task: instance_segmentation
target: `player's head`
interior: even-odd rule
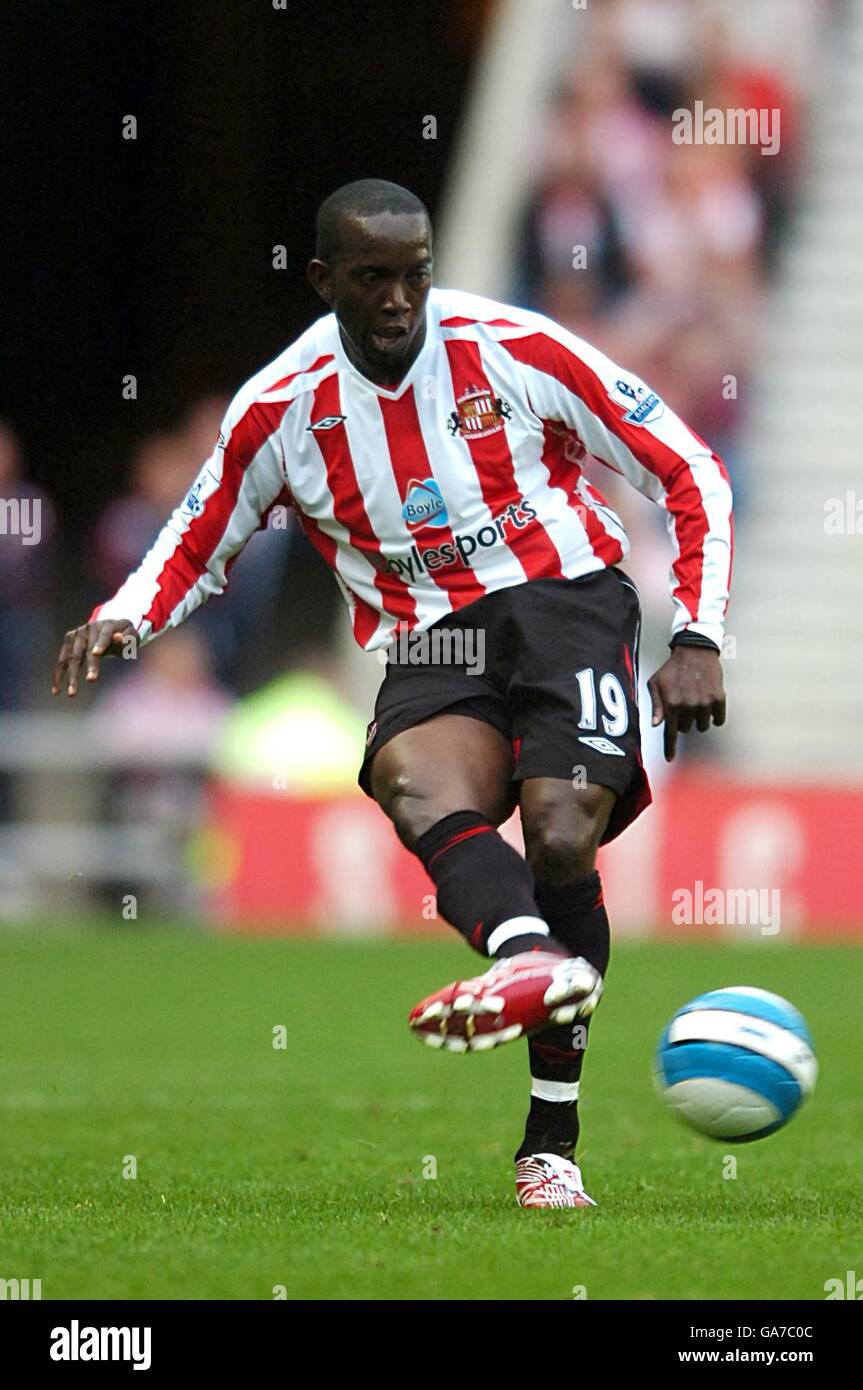
[[[428,211],[417,196],[398,184],[368,178],[342,186],[326,199],[317,213],[315,258],[309,263],[308,276],[314,288],[335,313],[344,339],[360,363],[387,377],[398,378],[415,354],[423,338],[426,301],[431,283],[432,257],[432,231]]]

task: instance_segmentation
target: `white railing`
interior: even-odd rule
[[[14,821],[0,826],[0,920],[61,909],[87,910],[106,883],[157,888],[161,907],[175,902],[179,911],[196,907],[198,894],[188,868],[185,847],[197,827],[195,788],[207,770],[207,758],[199,748],[164,749],[155,740],[152,748],[123,749],[109,738],[105,720],[92,713],[60,712],[0,715],[0,774],[6,785],[7,812],[14,814]],[[132,790],[137,773],[170,778],[159,808],[116,810],[125,798],[117,796],[110,780],[127,776]],[[178,805],[165,815],[165,801],[183,792]]]

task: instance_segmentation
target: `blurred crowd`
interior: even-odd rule
[[[21,707],[25,702],[33,672],[34,654],[42,649],[47,635],[55,569],[56,513],[49,496],[27,478],[21,444],[12,426],[0,421],[0,623],[0,713]]]
[[[96,520],[90,552],[94,590],[104,597],[112,595],[135,568],[213,450],[228,400],[213,395],[194,404],[177,430],[154,435],[139,444],[132,457],[128,488],[117,498],[107,504]],[[290,531],[275,528],[261,531],[253,537],[232,567],[230,587],[217,603],[204,605],[192,627],[171,635],[170,650],[182,650],[176,639],[190,630],[199,651],[199,662],[206,662],[219,684],[228,690],[239,688],[243,661],[251,647],[260,643],[260,630],[266,628],[276,602],[288,550]],[[185,651],[177,659],[185,665],[190,658]]]
[[[186,748],[204,745],[234,696],[249,687],[248,672],[276,605],[293,534],[290,528],[266,528],[253,537],[233,567],[230,587],[218,603],[205,605],[195,621],[155,642],[146,662],[116,682],[118,663],[107,662],[95,706],[109,714],[118,745],[133,749],[178,741]],[[57,617],[63,568],[56,511],[45,491],[27,480],[20,441],[9,424],[0,424],[0,495],[5,509],[0,543],[0,714],[43,705],[52,659],[63,635]],[[137,566],[212,451],[228,401],[214,395],[195,402],[177,428],[144,438],[133,450],[122,490],[104,505],[75,553],[82,558],[86,610],[112,595]]]
[[[731,473],[738,519],[746,510],[746,463],[742,448],[751,376],[759,355],[762,305],[798,190],[807,95],[794,80],[794,65],[756,57],[738,20],[745,20],[747,7],[674,0],[608,0],[588,8],[577,30],[579,45],[553,101],[536,155],[537,178],[525,214],[515,294],[603,350],[621,366],[643,377],[724,459]],[[666,584],[669,556],[663,518],[646,510],[602,468],[594,480],[622,514],[633,541],[632,568],[646,601],[668,606]],[[698,101],[704,109],[769,111],[780,136],[778,153],[762,154],[759,144],[674,143],[674,112],[693,111]]]

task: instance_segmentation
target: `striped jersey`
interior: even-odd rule
[[[583,471],[592,456],[666,510],[672,549],[673,633],[689,629],[721,645],[732,558],[731,490],[723,462],[640,380],[546,317],[463,292],[434,288],[427,297],[425,344],[398,388],[388,389],[369,381],[346,357],[334,313],[321,318],[239,390],[228,408],[216,448],[139,567],[91,617],[130,619],[144,642],[185,620],[200,603],[226,587],[232,562],[255,531],[268,524],[275,508],[292,508],[305,534],[333,571],[348,605],[355,638],[366,651],[387,646],[401,630],[421,630],[488,593],[539,578],[575,578],[620,562],[630,549],[623,524]]]

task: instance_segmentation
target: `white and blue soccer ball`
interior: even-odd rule
[[[782,997],[759,988],[740,986],[715,990],[698,996],[678,1010],[662,1034],[656,1056],[656,1085],[672,1112],[701,1133],[725,1142],[747,1142],[770,1135],[788,1122],[815,1087],[817,1064],[809,1031],[801,1014]]]

